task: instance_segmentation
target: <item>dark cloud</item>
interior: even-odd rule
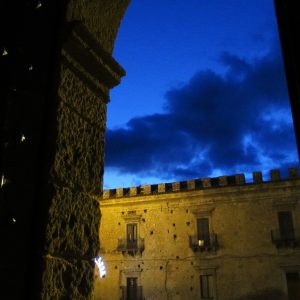
[[[129,121],[126,128],[107,131],[106,140],[106,168],[112,167],[123,173],[129,173],[141,176],[154,176],[167,179],[171,178],[184,179],[207,176],[220,172],[227,174],[238,172],[247,172],[257,169],[278,167],[282,165],[292,164],[296,162],[296,147],[289,109],[287,90],[279,48],[273,47],[272,51],[263,57],[250,61],[227,52],[223,53],[220,57],[220,61],[226,68],[226,73],[221,75],[211,70],[199,71],[183,86],[169,90],[165,95],[166,102],[164,107],[165,113],[134,118]]]

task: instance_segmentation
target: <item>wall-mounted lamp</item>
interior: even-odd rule
[[[199,247],[203,247],[204,245],[204,240],[198,240],[198,245]]]

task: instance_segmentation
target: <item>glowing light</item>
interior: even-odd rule
[[[2,56],[4,56],[8,55],[8,53],[6,49],[4,47],[3,53],[2,51]]]
[[[204,245],[204,240],[198,240],[198,243],[199,247],[203,247]]]
[[[16,223],[16,220],[13,216],[12,221],[14,223]]]
[[[1,179],[0,187],[2,188],[5,184],[9,183],[9,180],[6,179],[4,175],[5,174],[2,174]]]
[[[1,189],[5,183],[5,178],[3,174],[1,177]]]
[[[97,266],[99,270],[99,272],[100,278],[104,278],[106,275],[106,269],[103,261],[101,257],[97,257],[94,259]]]
[[[0,183],[1,187],[1,188],[7,183],[7,179],[5,178],[3,174],[2,173],[1,180],[1,185]]]
[[[28,69],[29,71],[33,70],[33,66],[31,64]]]
[[[36,7],[37,9],[41,7],[43,5],[41,4],[43,3],[39,2]]]
[[[25,135],[23,133],[20,140],[21,143],[25,141],[26,139]]]

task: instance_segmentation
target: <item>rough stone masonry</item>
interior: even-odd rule
[[[44,251],[44,270],[42,276],[41,298],[46,300],[65,299],[91,299],[93,287],[94,258],[98,253],[99,244],[98,235],[100,219],[100,214],[96,197],[101,194],[102,186],[104,146],[104,137],[106,125],[106,105],[109,100],[109,89],[118,84],[125,72],[111,56],[114,42],[121,20],[129,2],[128,0],[110,1],[77,1],[73,0],[68,2],[66,16],[65,35],[61,52],[60,76],[58,88],[58,98],[55,124],[56,134],[56,145],[54,158],[50,173],[49,184],[52,191],[49,210],[47,214],[47,221]]]

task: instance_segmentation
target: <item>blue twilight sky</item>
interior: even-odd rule
[[[125,187],[144,184],[177,181],[189,179],[245,173],[248,178],[251,172],[259,170],[263,171],[266,177],[270,169],[279,168],[285,170],[289,167],[298,165],[297,152],[290,110],[274,9],[272,0],[132,0],[121,26],[115,46],[114,57],[127,70],[127,75],[123,79],[121,85],[111,91],[111,101],[108,106],[108,120],[107,125],[104,188]]]

